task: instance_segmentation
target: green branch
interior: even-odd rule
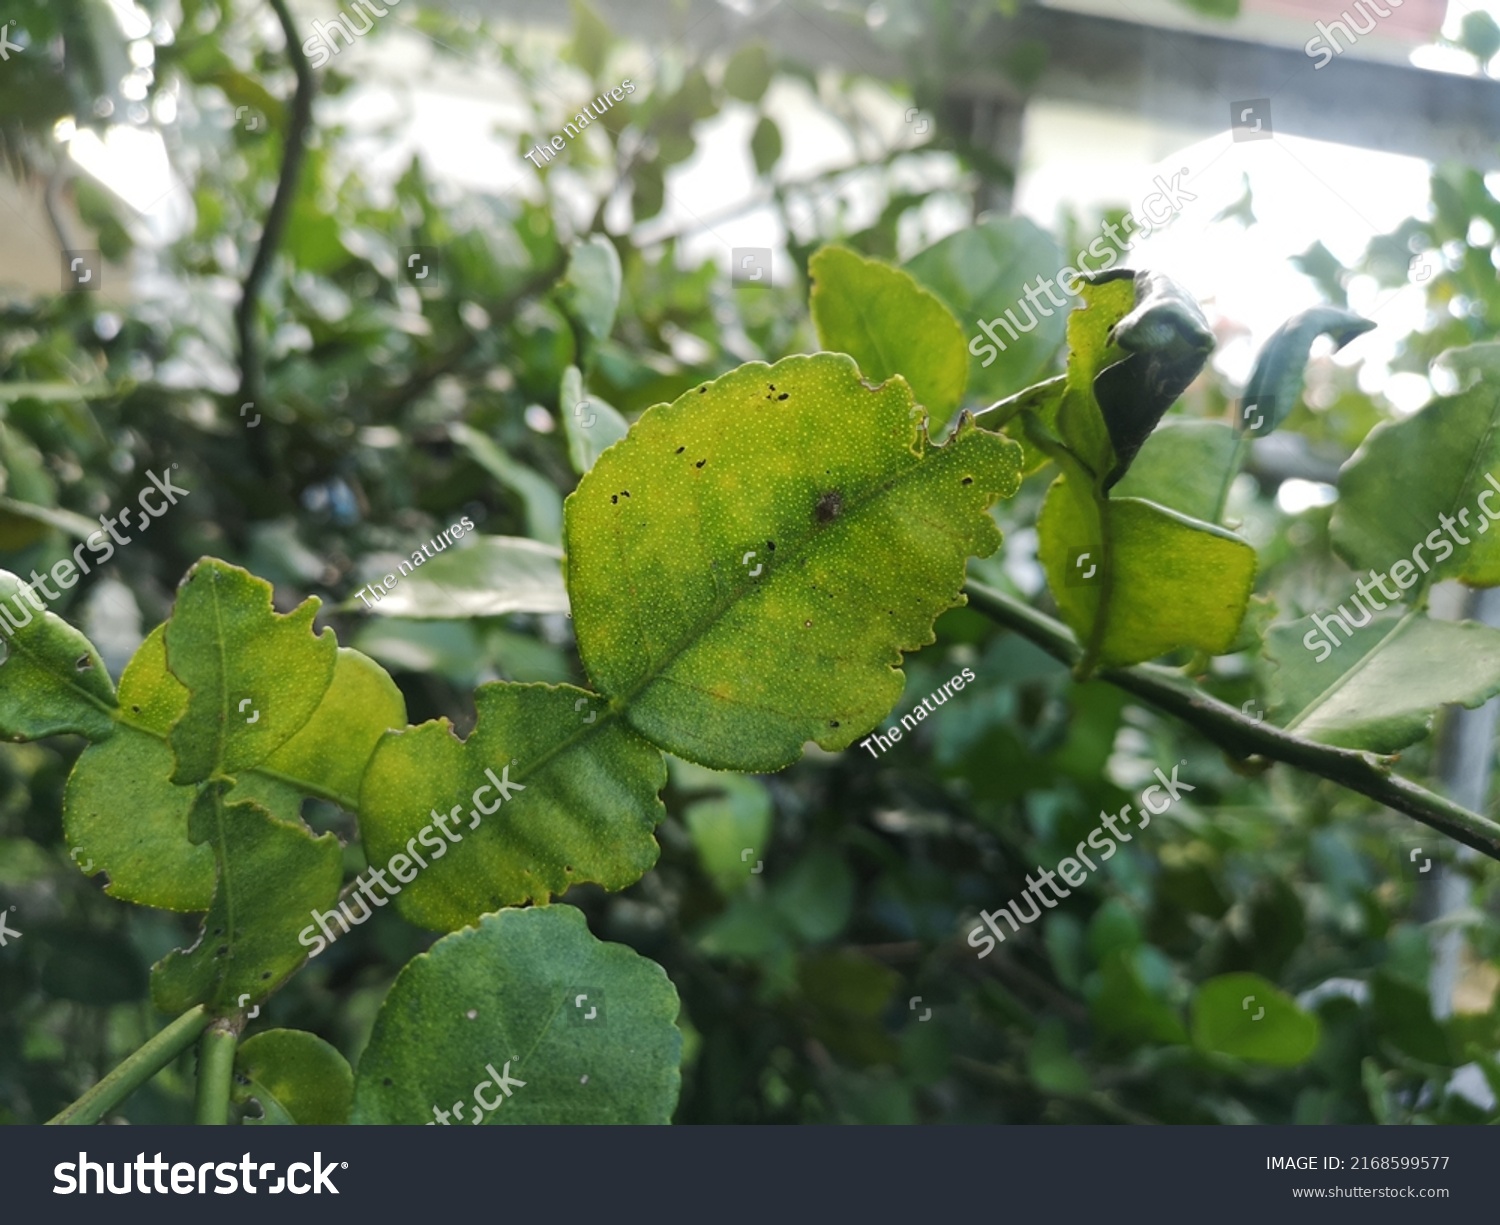
[[[200,1046],[194,1122],[200,1125],[223,1125],[227,1123],[235,1054],[242,1020],[238,1018],[220,1018],[204,1033]]]
[[[208,1025],[210,1017],[202,1006],[197,1006],[182,1015],[144,1044],[82,1096],[50,1120],[48,1125],[92,1125],[118,1106],[183,1052]]]
[[[1239,758],[1260,757],[1284,763],[1357,791],[1494,859],[1500,860],[1500,823],[1473,812],[1391,772],[1391,759],[1367,752],[1318,744],[1248,715],[1198,689],[1175,671],[1151,665],[1100,669],[1096,676],[1187,722],[1224,751]],[[1075,638],[1064,625],[995,589],[970,581],[965,589],[973,608],[1024,637],[1070,668],[1075,666],[1083,654]]]

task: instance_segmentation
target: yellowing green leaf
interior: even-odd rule
[[[228,784],[215,781],[200,788],[189,817],[189,837],[196,843],[213,843],[218,873],[213,901],[203,921],[200,937],[190,949],[173,951],[153,968],[152,999],[163,1012],[177,1013],[202,1003],[222,1013],[262,999],[275,989],[306,959],[308,949],[297,940],[312,911],[331,908],[339,892],[342,859],[338,840],[330,833],[315,837],[303,824],[280,821],[256,803],[227,801]]]
[[[116,734],[84,750],[69,777],[64,799],[64,828],[77,865],[89,874],[108,873],[107,893],[129,901],[180,911],[205,910],[211,902],[215,873],[212,847],[189,840],[187,822],[196,789],[171,783],[173,759],[167,736],[188,705],[187,689],[167,670],[163,624],[149,635],[128,664],[120,682]],[[386,673],[357,651],[339,649],[333,680],[317,710],[300,731],[256,769],[240,772],[231,800],[253,799],[285,820],[296,821],[302,794],[321,795],[352,811],[356,808],[360,777],[379,737],[389,728],[406,725],[404,700]]]
[[[331,629],[314,638],[311,627],[320,602],[311,597],[290,615],[273,612],[270,585],[233,566],[211,559],[196,563],[183,582],[166,633],[167,665],[190,692],[188,707],[170,736],[177,763],[173,781],[186,784],[258,765],[295,734],[312,716],[332,678],[337,648]]]
[[[845,355],[822,354],[747,365],[644,414],[626,438],[602,456],[566,503],[567,576],[580,654],[594,685],[621,716],[650,741],[701,765],[750,771],[775,770],[798,758],[807,739],[833,751],[847,747],[888,713],[902,692],[901,655],[933,641],[934,617],[960,603],[967,557],[992,553],[1001,540],[987,508],[1017,488],[1020,449],[963,417],[947,445],[934,447],[917,420],[910,391],[902,378],[871,389]]]
[[[276,750],[256,769],[269,776],[331,799],[350,811],[356,809],[362,775],[377,744],[387,730],[406,726],[405,699],[389,675],[367,656],[348,648],[338,648],[332,679],[312,716],[293,737]]]
[[[237,1047],[235,1059],[235,1099],[242,1102],[254,1097],[263,1109],[260,1120],[245,1120],[268,1125],[339,1125],[347,1123],[353,1095],[353,1071],[338,1050],[322,1039],[306,1031],[275,1029],[254,1034]]]
[[[0,662],[0,734],[12,738],[33,739],[65,732],[75,732],[93,740],[105,739],[113,730],[114,687],[100,658],[85,636],[49,610],[31,587],[15,575],[0,569],[0,605],[5,608],[6,619],[0,619],[0,636],[3,640],[4,657]]]
[[[365,776],[359,802],[368,862],[384,870],[394,855],[407,856],[399,871],[417,874],[401,888],[396,905],[409,921],[434,930],[452,930],[502,906],[545,900],[585,881],[617,890],[635,882],[654,864],[659,853],[653,830],[665,813],[657,797],[667,775],[661,754],[638,738],[593,695],[571,686],[490,684],[475,691],[478,720],[467,741],[458,741],[446,719],[388,734],[378,746]],[[508,800],[493,780],[513,785]]]
[[[1125,352],[1109,340],[1113,327],[1129,314],[1135,303],[1135,287],[1130,279],[1116,279],[1093,284],[1084,283],[1079,287],[1086,307],[1069,315],[1067,327],[1069,350],[1064,394],[1058,411],[1056,428],[1060,439],[1095,481],[1101,481],[1114,465],[1115,457],[1104,415],[1095,397],[1094,380],[1105,368],[1126,358]]]
[[[188,837],[188,817],[197,791],[171,783],[174,759],[166,737],[187,706],[187,690],[166,670],[165,625],[156,627],[137,650],[122,675],[119,690],[121,719],[113,737],[87,747],[68,778],[64,799],[64,828],[77,865],[88,873],[108,872],[107,894],[129,901],[179,911],[205,910],[211,902],[215,878],[214,855],[210,846],[194,844]]]
[[[935,296],[920,286],[910,274],[840,247],[825,247],[813,255],[808,268],[812,279],[811,312],[823,348],[852,355],[866,379],[879,384],[898,374],[905,378],[918,402],[927,408],[934,428],[945,424],[960,403],[967,379],[968,357],[963,330],[946,306]]]
[[[1137,664],[1183,646],[1221,654],[1232,647],[1248,602],[1256,569],[1255,551],[1236,535],[1135,498],[1095,500],[1076,471],[1059,478],[1050,489],[1039,518],[1039,557],[1063,617],[1085,647],[1085,661],[1111,665]]]

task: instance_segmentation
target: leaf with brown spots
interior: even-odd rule
[[[890,711],[903,689],[902,655],[934,641],[934,618],[962,602],[967,558],[992,553],[1002,539],[987,509],[1019,485],[1020,447],[964,418],[945,446],[931,444],[907,383],[898,376],[873,389],[844,354],[820,354],[747,365],[644,414],[627,437],[603,454],[564,506],[567,576],[581,658],[611,714],[669,752],[717,768],[769,772],[796,760],[809,739],[832,751],[848,747]]]

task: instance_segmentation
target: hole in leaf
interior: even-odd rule
[[[674,454],[681,454],[685,450],[685,446],[679,446]]]
[[[80,656],[75,664],[76,669],[81,672],[87,671],[91,669],[93,665],[87,654]]]
[[[962,485],[967,486],[971,485],[973,482],[973,477],[967,476],[962,479]]]
[[[696,463],[695,467],[701,469],[704,465],[706,463],[706,459],[702,459]]]
[[[767,543],[767,547],[769,551],[774,551],[776,546],[774,541],[768,540]]]
[[[780,393],[777,397],[777,401],[786,401],[789,397],[789,393]]]

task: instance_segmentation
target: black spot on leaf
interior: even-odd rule
[[[831,523],[841,515],[843,508],[842,494],[837,491],[832,491],[822,494],[818,499],[814,508],[814,516],[818,523],[823,524]]]

